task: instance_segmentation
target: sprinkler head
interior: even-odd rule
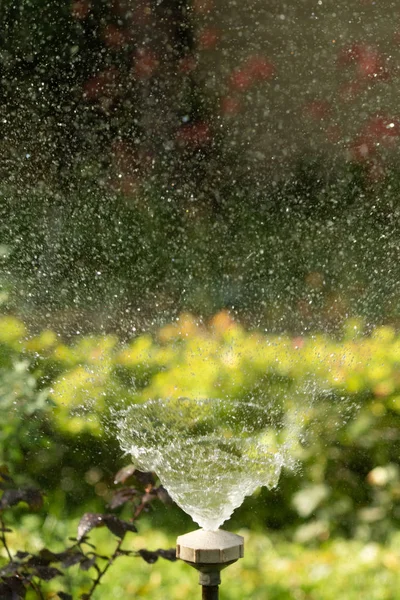
[[[200,529],[181,536],[177,538],[176,556],[199,571],[199,583],[203,586],[218,586],[221,582],[220,571],[244,556],[244,539],[240,536],[223,530],[211,531],[207,531]]]

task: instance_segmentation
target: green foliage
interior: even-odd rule
[[[301,420],[303,430],[293,456],[300,464],[299,472],[284,475],[277,491],[267,495],[264,490],[257,498],[246,501],[237,518],[246,518],[255,526],[294,527],[299,540],[325,539],[335,531],[364,538],[384,538],[399,521],[398,501],[400,485],[396,440],[400,424],[400,380],[398,374],[400,359],[400,338],[392,328],[384,326],[364,335],[360,321],[349,321],[340,339],[322,335],[303,337],[263,334],[258,331],[248,331],[233,321],[227,313],[221,311],[206,326],[187,314],[153,334],[143,334],[122,345],[115,336],[80,336],[69,344],[64,343],[50,330],[31,337],[17,318],[4,315],[0,322],[0,397],[3,416],[1,432],[4,457],[23,465],[33,479],[38,479],[54,491],[61,484],[54,472],[58,460],[68,464],[65,488],[73,496],[78,487],[79,502],[88,497],[90,485],[81,484],[94,459],[97,468],[107,471],[119,460],[114,433],[110,427],[110,411],[156,398],[221,398],[275,404],[293,423]],[[105,438],[104,425],[112,434]],[[31,461],[24,459],[31,452]]]
[[[16,471],[24,471],[28,480],[44,483],[53,520],[70,518],[84,511],[99,515],[100,499],[110,497],[110,478],[107,474],[120,459],[113,434],[107,437],[103,431],[111,410],[157,398],[216,398],[264,403],[273,398],[286,414],[303,419],[304,433],[294,455],[300,466],[299,472],[283,474],[278,489],[270,493],[263,489],[245,502],[232,518],[231,527],[240,528],[244,523],[254,530],[267,526],[293,536],[293,544],[279,541],[273,546],[262,537],[252,536],[249,543],[261,545],[244,562],[230,570],[230,584],[220,591],[227,599],[269,597],[281,600],[304,596],[326,600],[336,597],[358,598],[360,577],[371,599],[392,598],[391,590],[396,589],[398,567],[395,531],[399,523],[400,474],[397,443],[400,406],[400,337],[392,327],[382,326],[366,334],[360,321],[349,321],[339,339],[326,335],[296,337],[247,331],[222,311],[206,325],[187,313],[152,334],[143,334],[123,344],[114,336],[80,336],[66,344],[50,330],[31,336],[19,318],[4,314],[0,319],[0,396],[2,452]],[[195,580],[178,564],[174,573],[162,567],[154,574],[140,569],[132,583],[130,568],[123,557],[112,578],[105,577],[102,592],[109,594],[128,589],[139,597],[150,597],[157,588],[158,597],[189,596]],[[167,528],[182,530],[182,515],[170,510]],[[166,526],[165,514],[152,514],[153,526]],[[341,533],[359,540],[346,543],[337,538]],[[121,492],[115,501],[124,503],[130,496]],[[149,546],[163,535],[153,532]],[[375,541],[386,540],[386,547],[379,546]]]

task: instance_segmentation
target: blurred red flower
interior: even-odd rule
[[[260,55],[254,55],[249,57],[237,68],[231,73],[229,80],[229,85],[232,89],[240,91],[245,91],[258,81],[265,81],[273,78],[276,72],[275,65],[266,58]]]
[[[243,64],[243,69],[253,77],[254,79],[265,80],[271,79],[275,74],[276,70],[274,64],[264,57],[259,55],[255,55],[249,57]]]
[[[370,117],[364,124],[359,133],[349,148],[351,158],[357,162],[369,162],[372,157],[377,164],[375,156],[377,152],[382,146],[391,147],[397,144],[400,133],[400,123],[398,119],[393,119],[387,116],[378,114]],[[381,170],[374,166],[376,172]]]
[[[202,121],[183,125],[179,130],[177,134],[177,141],[180,145],[194,149],[208,145],[212,140],[212,135],[210,127],[206,122]]]
[[[193,11],[198,14],[205,14],[210,13],[214,6],[214,1],[212,0],[193,0],[192,5]]]
[[[383,81],[387,80],[389,78],[389,74],[386,68],[384,57],[375,47],[361,43],[354,43],[341,51],[338,58],[338,65],[341,67],[346,67],[354,63],[360,77],[372,78]]]
[[[320,100],[314,100],[307,103],[303,107],[303,112],[306,116],[311,118],[314,120],[318,121],[322,120],[326,118],[330,115],[331,111],[331,106],[328,101]]]
[[[228,116],[233,116],[239,113],[242,107],[241,103],[239,99],[231,96],[226,96],[221,99],[221,111],[223,115]]]
[[[145,48],[142,48],[137,51],[135,60],[134,69],[134,73],[137,78],[142,79],[146,79],[151,77],[155,72],[159,66],[159,62],[156,56],[152,51]]]
[[[71,13],[74,19],[83,20],[88,16],[91,6],[89,0],[76,0],[71,3]]]
[[[376,146],[371,138],[359,135],[353,141],[349,146],[350,158],[356,162],[365,162],[369,160],[376,152]]]
[[[394,119],[387,116],[379,115],[374,115],[368,119],[363,128],[361,134],[367,138],[369,138],[377,142],[388,146],[392,146],[397,142],[396,138],[400,137],[400,123],[398,119]]]
[[[196,58],[192,55],[188,55],[184,57],[179,61],[179,66],[178,68],[180,72],[187,75],[194,71],[197,67],[197,63]]]
[[[239,91],[245,91],[250,88],[254,81],[254,77],[247,71],[243,69],[235,69],[231,74],[229,80],[229,86],[233,89]]]
[[[125,32],[119,27],[113,24],[109,24],[104,27],[101,38],[102,37],[103,41],[107,47],[115,49],[119,49],[123,47],[127,42]]]
[[[119,70],[115,67],[111,67],[104,70],[93,76],[83,84],[83,95],[88,100],[95,100],[102,96],[113,96],[116,90],[116,86],[119,76]]]
[[[205,27],[198,32],[197,37],[197,45],[199,50],[207,50],[214,49],[217,45],[220,39],[221,33],[220,35],[220,30],[214,27]]]

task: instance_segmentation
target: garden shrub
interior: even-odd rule
[[[301,413],[305,434],[296,456],[301,468],[298,473],[285,475],[277,491],[267,497],[264,490],[257,500],[257,518],[245,504],[244,510],[250,522],[275,526],[312,524],[314,528],[302,529],[298,535],[329,535],[334,529],[349,534],[384,536],[399,519],[397,500],[399,481],[396,439],[400,425],[400,337],[393,328],[382,325],[366,335],[359,320],[349,321],[340,338],[323,334],[304,336],[276,335],[247,330],[222,311],[206,324],[187,314],[153,332],[139,335],[129,342],[121,343],[113,336],[79,336],[66,345],[50,330],[30,337],[21,321],[5,314],[0,321],[0,386],[3,412],[9,411],[13,418],[2,430],[3,439],[14,435],[13,446],[41,447],[40,458],[25,466],[35,479],[41,471],[40,459],[46,465],[46,447],[54,447],[53,461],[68,456],[78,482],[96,450],[101,449],[99,459],[109,470],[111,462],[121,460],[115,441],[103,434],[110,410],[154,398],[222,398],[262,402],[274,397],[288,413]],[[70,455],[75,444],[80,457]],[[18,410],[12,410],[12,402],[17,402]],[[62,446],[66,454],[56,452]]]
[[[77,528],[76,537],[65,539],[61,553],[45,547],[38,552],[26,546],[24,550],[17,550],[13,547],[17,541],[10,536],[14,533],[10,526],[10,522],[18,527],[18,518],[13,522],[9,513],[19,507],[21,503],[27,505],[30,511],[41,510],[44,502],[43,495],[37,488],[19,487],[11,476],[6,466],[2,465],[0,469],[0,552],[5,557],[0,559],[0,597],[4,600],[13,600],[29,598],[43,599],[49,594],[62,600],[73,600],[74,596],[66,592],[65,582],[58,580],[66,575],[65,570],[79,565],[79,573],[75,573],[73,592],[78,593],[81,600],[88,600],[96,595],[104,576],[119,557],[139,557],[152,565],[160,557],[172,561],[176,560],[175,549],[151,551],[143,548],[137,551],[123,547],[127,532],[137,533],[136,521],[142,513],[147,511],[152,502],[158,498],[165,502],[169,501],[168,493],[162,486],[157,486],[154,476],[150,473],[140,473],[131,466],[122,469],[115,475],[115,482],[120,486],[110,497],[108,507],[112,512],[123,507],[130,507],[130,520],[118,517],[114,512],[100,513],[88,512],[82,515]],[[89,535],[92,530],[104,526],[114,535],[118,542],[108,545],[107,555],[98,551]],[[86,572],[91,574],[87,577],[81,577]]]

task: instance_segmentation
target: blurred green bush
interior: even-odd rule
[[[245,557],[223,572],[220,593],[221,600],[298,600],[336,600],[340,598],[351,600],[366,598],[370,600],[397,600],[400,581],[399,570],[399,554],[400,540],[397,533],[389,543],[382,545],[372,542],[365,544],[359,541],[338,539],[323,543],[317,548],[305,548],[301,544],[284,541],[279,535],[266,535],[241,529],[237,532],[245,537]],[[195,571],[180,561],[173,564],[161,560],[152,565],[144,563],[140,558],[121,557],[108,572],[94,598],[122,597],[165,600],[172,598],[182,600],[199,597],[198,577]],[[152,549],[172,547],[177,539],[170,533],[142,527],[139,533],[128,539],[125,545],[133,550],[148,547]],[[77,597],[84,591],[92,571],[82,573],[77,565],[69,568],[63,580],[57,578],[47,586],[55,592],[59,590],[63,581],[67,584],[65,589]],[[38,533],[41,521],[30,514],[30,519],[25,517],[20,530],[24,537],[13,539],[13,548],[30,547],[33,539],[38,547]],[[50,537],[54,544],[54,533],[65,536],[76,533],[77,521],[72,524],[47,520],[40,531],[43,542]],[[99,551],[107,555],[110,550],[110,536],[103,528],[93,532],[93,538]]]
[[[1,460],[6,460],[47,489],[60,511],[71,511],[75,505],[89,502],[93,485],[99,497],[107,496],[107,477],[123,462],[109,423],[110,410],[154,398],[223,398],[261,402],[273,398],[289,413],[301,418],[304,431],[295,454],[300,466],[298,471],[284,474],[276,492],[261,491],[257,497],[249,498],[233,518],[235,522],[256,527],[267,526],[292,531],[300,543],[324,540],[334,533],[356,536],[362,539],[384,539],[400,521],[400,471],[398,463],[398,444],[400,428],[400,337],[391,327],[383,326],[366,335],[359,320],[348,321],[341,337],[335,339],[326,335],[294,337],[247,331],[225,312],[219,312],[208,324],[200,323],[191,314],[183,314],[173,323],[162,327],[154,334],[141,334],[128,343],[120,343],[115,336],[79,336],[69,344],[64,344],[54,332],[48,330],[31,337],[21,321],[7,314],[0,317],[0,362]]]

